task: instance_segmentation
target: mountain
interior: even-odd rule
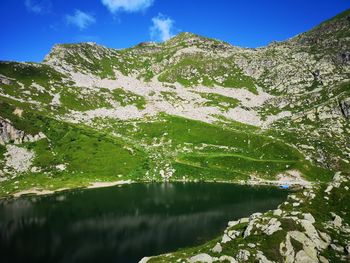
[[[146,42],[127,49],[116,50],[92,43],[64,44],[55,45],[42,63],[0,62],[0,196],[87,186],[92,183],[110,181],[215,181],[257,184],[297,184],[309,189],[291,195],[289,200],[273,213],[259,215],[230,225],[224,235],[224,240],[214,240],[198,248],[168,255],[170,261],[194,257],[196,252],[203,252],[202,257],[213,257],[228,254],[241,258],[293,262],[315,262],[327,258],[337,261],[349,254],[349,203],[350,139],[350,9],[306,32],[282,42],[274,42],[263,48],[240,48],[221,41],[189,33],[182,33],[163,43]],[[163,256],[151,260],[164,260]]]

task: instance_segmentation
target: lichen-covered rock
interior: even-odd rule
[[[240,250],[239,251],[236,258],[237,258],[238,261],[248,261],[250,256],[250,252],[247,250],[242,249]]]
[[[275,218],[271,218],[268,223],[269,224],[265,225],[261,228],[264,233],[268,235],[271,235],[277,231],[281,229],[281,222],[280,222]]]

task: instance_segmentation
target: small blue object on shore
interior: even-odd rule
[[[281,185],[280,188],[284,189],[288,189],[289,187],[289,185]]]

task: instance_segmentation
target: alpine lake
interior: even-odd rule
[[[43,196],[28,195],[13,199],[6,199],[0,200],[0,246],[1,262],[126,262],[130,263],[137,262],[145,256],[150,256],[175,251],[181,248],[199,245],[219,236],[226,227],[228,221],[246,217],[255,212],[263,212],[275,208],[286,199],[290,191],[270,186],[251,186],[222,183],[136,183],[132,184],[100,188],[71,190]]]

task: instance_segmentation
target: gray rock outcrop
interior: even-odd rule
[[[0,145],[4,145],[9,143],[20,144],[24,142],[33,142],[47,137],[41,132],[35,135],[27,134],[23,131],[15,128],[9,121],[0,117]]]
[[[350,117],[350,100],[346,100],[339,102],[339,105],[342,113],[345,118],[349,119]]]

